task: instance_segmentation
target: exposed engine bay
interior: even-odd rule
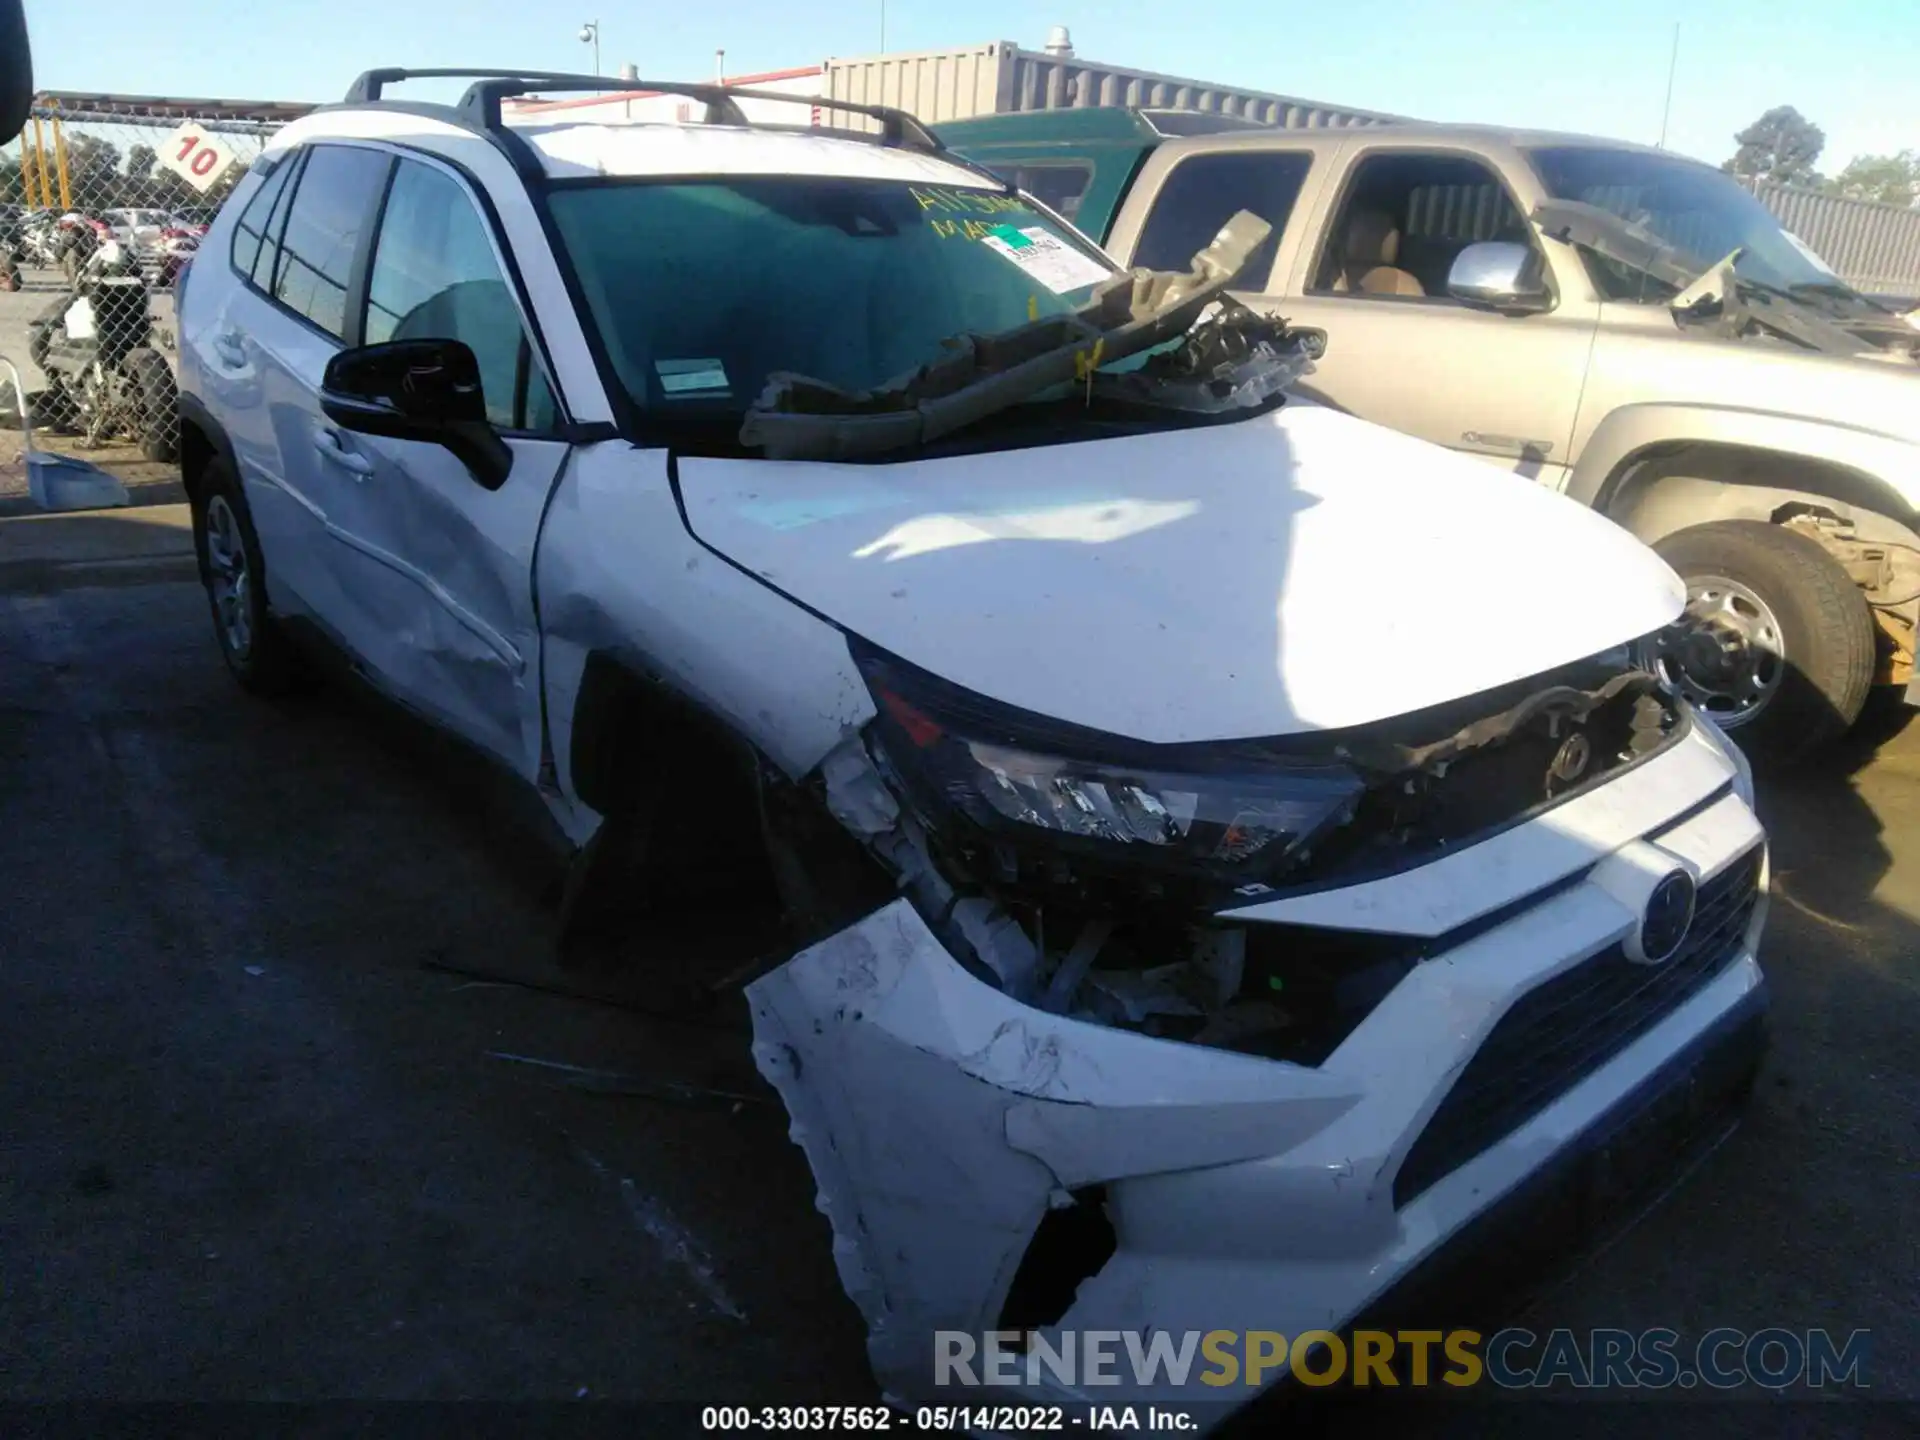
[[[889,656],[862,657],[881,712],[865,739],[847,741],[820,770],[821,799],[975,975],[1038,1009],[1104,1025],[1303,1064],[1316,1064],[1427,954],[1453,941],[1232,921],[1234,907],[1407,870],[1516,824],[1666,749],[1687,731],[1687,714],[1654,677],[1617,656],[1599,657],[1533,680],[1346,733],[1198,747],[1140,747],[1120,762],[1078,763],[1021,749],[995,716]],[[788,831],[773,844],[790,907],[833,929],[884,895],[879,885],[848,907],[806,893],[802,873],[818,877],[833,845]],[[1038,721],[1039,734],[1070,754],[1081,749],[1069,727]],[[1107,756],[1125,744],[1103,736]]]
[[[1730,786],[1728,751],[1652,678],[1615,653],[1382,724],[1254,742],[1138,747],[1105,735],[1098,761],[1069,727],[936,688],[889,656],[857,653],[879,715],[783,800],[834,834],[775,825],[774,865],[818,903],[816,941],[748,987],[758,1067],[781,1096],[815,1177],[843,1285],[867,1321],[869,1360],[888,1394],[919,1399],[943,1394],[928,1337],[997,1330],[1056,1347],[1051,1330],[1177,1331],[1214,1323],[1224,1300],[1242,1325],[1280,1311],[1296,1329],[1337,1321],[1433,1242],[1435,1210],[1407,1222],[1392,1179],[1412,1138],[1513,997],[1552,972],[1581,984],[1580,953],[1604,944],[1622,912],[1588,871],[1754,844],[1759,828]],[[1364,929],[1351,904],[1378,882],[1397,895],[1466,884],[1435,927]],[[875,888],[823,898],[819,877],[845,882],[864,866]],[[1331,923],[1293,924],[1274,911],[1327,915],[1322,899],[1350,908]]]

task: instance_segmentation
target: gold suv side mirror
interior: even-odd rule
[[[1470,244],[1458,253],[1448,273],[1447,294],[1464,304],[1507,314],[1539,313],[1553,308],[1553,297],[1544,280],[1539,254],[1531,247],[1517,242],[1491,241]]]

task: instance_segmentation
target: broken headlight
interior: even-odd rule
[[[1149,746],[1010,710],[890,660],[872,658],[861,663],[879,712],[879,740],[887,766],[936,830],[956,815],[985,840],[1018,846],[1034,841],[1080,853],[1099,864],[1142,865],[1220,879],[1267,878],[1299,858],[1319,835],[1349,819],[1365,785],[1347,766],[1207,755],[1205,746]]]

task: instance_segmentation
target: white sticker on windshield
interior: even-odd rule
[[[1009,224],[997,226],[981,238],[981,242],[1023,269],[1031,278],[1055,293],[1060,294],[1101,282],[1108,278],[1110,271],[1039,226],[1020,228]]]
[[[730,383],[722,361],[716,358],[656,360],[655,367],[663,392],[669,396],[680,395],[724,394],[730,390]]]
[[[1789,243],[1805,258],[1823,273],[1838,278],[1837,274],[1825,260],[1805,242],[1792,232],[1783,229],[1782,233]]]

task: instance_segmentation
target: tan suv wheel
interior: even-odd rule
[[[1874,629],[1865,599],[1847,573],[1810,537],[1763,522],[1734,519],[1677,531],[1654,546],[1687,585],[1688,605],[1682,620],[1651,638],[1644,660],[1692,703],[1726,728],[1754,760],[1788,764],[1846,731],[1861,712],[1875,671]]]

